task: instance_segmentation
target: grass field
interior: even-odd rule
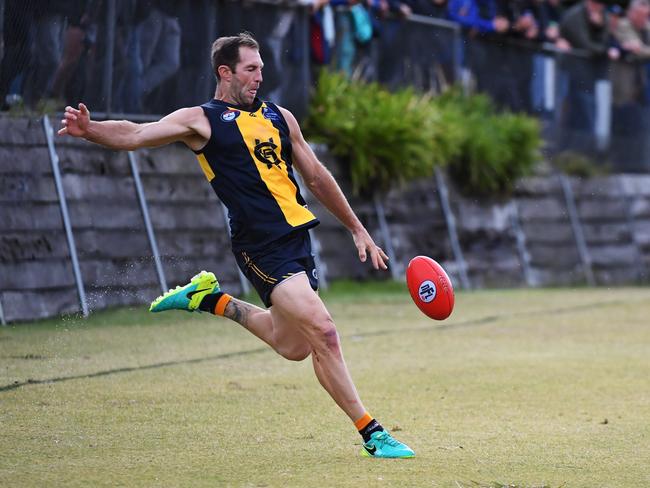
[[[310,362],[294,363],[281,359],[236,324],[204,314],[169,313],[151,316],[142,308],[99,312],[86,321],[72,318],[0,328],[0,487],[199,487],[232,486],[269,487],[650,487],[650,288],[479,291],[457,294],[454,315],[443,323],[429,320],[415,308],[402,285],[339,285],[324,297],[339,327],[346,359],[367,408],[418,454],[412,460],[378,460],[359,457],[360,436],[315,381]]]

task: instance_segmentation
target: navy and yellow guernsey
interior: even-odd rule
[[[266,246],[298,229],[314,227],[320,222],[307,208],[298,188],[293,172],[291,153],[290,131],[285,119],[276,105],[256,99],[251,107],[244,108],[214,99],[201,106],[211,125],[211,137],[202,150],[195,151],[202,170],[219,198],[228,207],[233,251],[244,251],[255,252],[263,250]]]

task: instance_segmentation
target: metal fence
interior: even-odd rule
[[[27,105],[50,100],[86,101],[96,113],[102,110],[107,117],[151,118],[179,107],[200,104],[212,95],[215,84],[209,61],[210,44],[216,37],[249,30],[259,39],[265,67],[262,95],[290,108],[300,117],[306,115],[313,74],[318,68],[310,58],[310,12],[305,6],[289,3],[218,0],[180,0],[173,16],[161,11],[146,14],[142,19],[127,15],[127,1],[109,0],[97,3],[102,7],[82,29],[56,9],[55,1],[49,4],[53,11],[31,24],[5,22],[3,27],[27,28],[32,39],[42,29],[39,43],[47,40],[49,34],[60,54],[57,63],[11,63],[25,46],[4,43],[2,81],[7,83],[7,94],[22,92]],[[646,135],[648,115],[644,91],[646,87],[629,83],[641,79],[646,66],[594,60],[579,52],[561,53],[547,47],[466,38],[458,25],[442,20],[414,16],[406,20],[383,19],[379,33],[365,44],[349,38],[349,11],[337,10],[335,18],[338,35],[331,65],[367,80],[380,82],[393,89],[408,86],[435,93],[457,82],[466,89],[489,93],[500,108],[531,113],[542,120],[550,153],[572,150],[595,156],[620,171],[649,171],[650,157]],[[44,126],[56,186],[82,313],[88,315],[82,265],[76,262],[76,245],[58,167],[58,156],[52,140],[53,131],[46,116]],[[570,183],[563,177],[561,187],[580,263],[587,284],[599,283],[577,202]],[[453,270],[463,289],[473,287],[444,178],[437,172],[436,183],[453,257]],[[130,154],[129,163],[157,273],[155,287],[164,290],[167,285],[135,158]],[[522,218],[516,212],[512,218],[526,284],[536,284],[533,247],[527,247]],[[10,299],[23,291],[9,283],[0,294],[0,325],[14,318],[15,309]],[[380,201],[374,204],[383,240],[392,255],[398,254],[391,244],[389,222]],[[29,223],[12,226],[3,220],[3,230],[21,236],[32,230]],[[633,202],[636,213],[644,214],[647,205],[641,200]],[[15,16],[21,12],[7,11],[7,3],[0,0],[0,12]],[[639,238],[647,246],[645,220]],[[17,258],[10,263],[17,266],[34,258]],[[51,69],[50,82],[39,69]],[[31,177],[18,173],[22,186]],[[5,210],[11,214],[13,202]],[[322,271],[326,263],[319,260]]]
[[[467,43],[465,66],[479,91],[487,93],[504,109],[527,112],[543,122],[548,157],[568,152],[582,155],[610,170],[620,172],[650,172],[650,158],[647,137],[649,109],[641,74],[647,67],[642,64],[596,59],[581,51],[560,52],[552,47],[517,43],[499,44],[475,38],[471,43]]]
[[[355,62],[350,71],[369,81],[378,81],[393,89],[410,86],[435,92],[455,83],[462,84],[467,92],[476,91],[489,94],[499,108],[516,112],[525,112],[541,119],[545,140],[545,149],[549,158],[564,152],[582,154],[613,171],[626,172],[650,172],[650,143],[646,137],[650,112],[648,87],[643,82],[648,65],[621,61],[615,62],[594,58],[582,51],[561,52],[549,45],[519,42],[509,38],[493,39],[466,36],[456,23],[412,15],[408,20],[383,20],[381,26],[380,36],[357,48]]]
[[[177,0],[172,12],[161,8],[140,8],[151,3],[132,0],[106,0],[102,2],[74,2],[87,10],[67,12],[56,2],[49,2],[46,11],[36,13],[32,0],[0,2],[5,14],[1,93],[4,102],[20,96],[28,107],[42,110],[81,100],[108,118],[129,114],[130,119],[147,118],[183,107],[202,103],[213,94],[215,83],[209,60],[211,43],[216,37],[249,30],[259,39],[265,66],[265,78],[260,94],[292,109],[299,118],[306,115],[313,73],[321,67],[312,61],[313,29],[310,7],[291,1]],[[468,38],[456,23],[416,15],[405,19],[382,19],[374,37],[364,44],[354,38],[349,9],[338,9],[335,13],[336,40],[330,65],[369,80],[380,82],[393,89],[406,85],[435,92],[455,83],[490,94],[501,108],[527,112],[541,118],[550,155],[567,151],[583,153],[620,171],[649,171],[650,149],[645,135],[649,119],[645,81],[647,65],[593,59],[580,52],[560,53],[547,46],[518,43],[507,38],[492,42],[480,37]],[[85,5],[98,5],[89,11]]]
[[[245,30],[253,32],[260,42],[265,64],[265,82],[259,94],[288,106],[301,116],[305,112],[310,80],[308,45],[309,9],[298,4],[221,0],[194,0],[167,2],[148,2],[129,0],[106,0],[102,2],[65,2],[70,5],[77,4],[77,10],[49,2],[44,12],[37,9],[32,0],[26,0],[25,5],[15,2],[4,2],[4,37],[1,94],[2,102],[21,103],[37,111],[62,108],[63,104],[83,100],[95,113],[102,112],[108,117],[128,114],[135,119],[154,114],[164,114],[181,107],[202,104],[214,94],[215,81],[210,64],[211,43],[219,36],[230,35]],[[158,8],[167,3],[171,8]]]

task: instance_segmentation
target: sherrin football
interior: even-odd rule
[[[409,263],[406,272],[407,285],[411,296],[416,305],[424,314],[433,319],[438,320],[446,319],[452,312],[454,305],[454,293],[452,284],[446,272],[436,261],[426,256],[416,256]]]

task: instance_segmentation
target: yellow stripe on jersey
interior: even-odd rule
[[[197,154],[197,158],[202,169],[205,175],[209,182],[211,182],[215,177],[215,175],[206,158],[204,154],[202,152],[201,154]]]
[[[289,177],[286,163],[282,158],[282,145],[279,131],[271,122],[263,116],[262,109],[267,105],[263,104],[258,111],[251,114],[243,111],[236,121],[243,139],[257,168],[262,179],[283,213],[285,218],[290,225],[296,227],[311,221],[316,218],[309,210],[298,203],[296,199],[297,188]]]

